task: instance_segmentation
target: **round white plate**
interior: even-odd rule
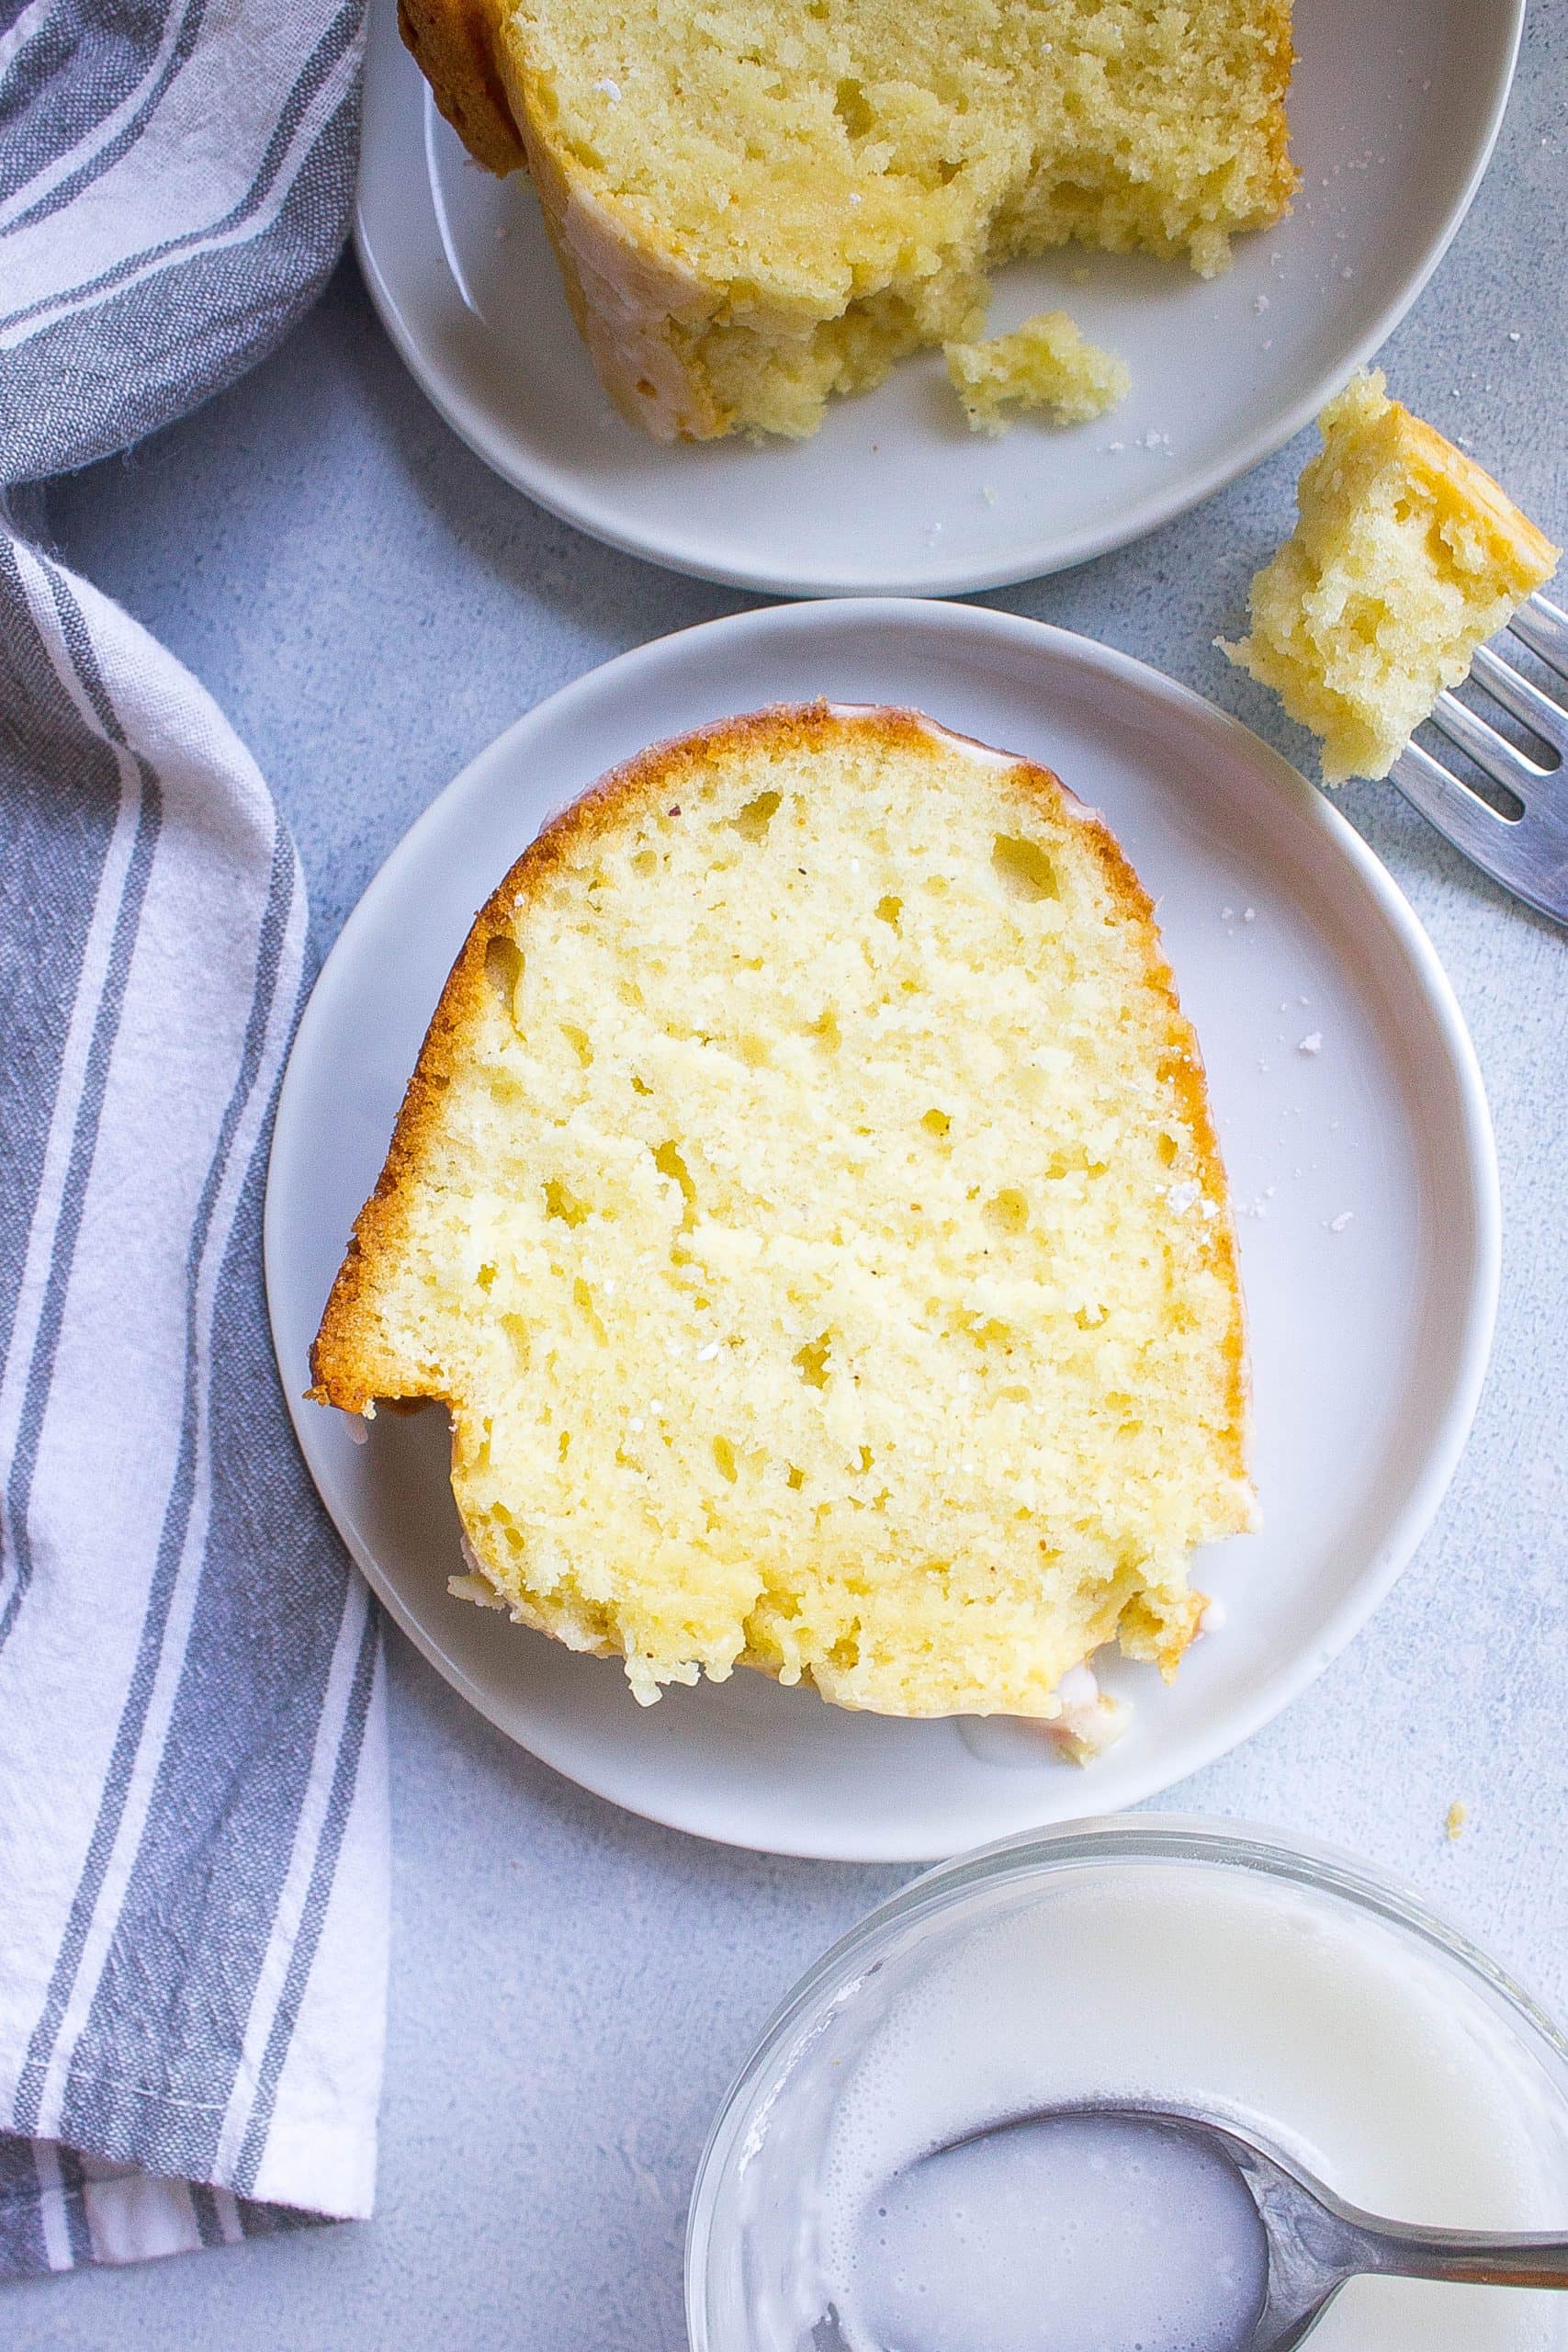
[[[499,1727],[579,1782],[647,1816],[721,1840],[788,1853],[884,1860],[926,1860],[1031,1826],[1125,1807],[1214,1758],[1283,1707],[1356,1631],[1408,1558],[1440,1498],[1468,1431],[1490,1342],[1499,1257],[1496,1171],[1488,1113],[1463,1021],[1430,944],[1383,868],[1325,799],[1244,728],[1133,659],[1040,624],[973,606],[859,600],[772,608],[720,620],[623,655],[553,696],[501,737],[447,788],[396,849],[344,928],[306,1010],[281,1097],[268,1185],[265,1263],[276,1343],[301,1445],[329,1509],[378,1595],[436,1668]],[[430,1012],[475,910],[551,810],[646,743],[771,701],[815,697],[915,705],[956,730],[1043,761],[1108,817],[1155,896],[1179,988],[1202,1043],[1238,1219],[1252,1334],[1262,1532],[1202,1553],[1196,1577],[1229,1611],[1225,1630],[1197,1644],[1168,1690],[1151,1669],[1115,1665],[1107,1677],[1135,1706],[1125,1740],[1087,1770],[1056,1759],[1031,1735],[853,1714],[749,1672],[639,1708],[616,1661],[587,1659],[446,1592],[461,1564],[439,1411],[360,1422],[303,1403],[308,1348],[353,1218],[372,1186]]]
[[[1066,306],[1089,336],[1126,356],[1135,381],[1130,400],[1111,416],[1065,433],[1025,421],[998,442],[969,433],[934,353],[906,363],[874,395],[839,403],[810,443],[660,447],[622,421],[604,395],[571,320],[527,178],[497,182],[468,162],[397,37],[393,0],[372,0],[357,222],[357,248],[375,302],[409,368],[448,422],[497,472],[551,510],[607,542],[698,576],[781,594],[960,593],[1033,578],[1122,544],[1197,503],[1280,445],[1376,349],[1427,281],[1472,198],[1502,115],[1522,22],[1524,0],[1297,0],[1292,145],[1305,179],[1292,219],[1268,234],[1237,241],[1233,269],[1207,284],[1182,265],[1069,249],[1000,274],[990,326],[1002,332],[1039,309]]]

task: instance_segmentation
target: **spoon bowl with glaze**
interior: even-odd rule
[[[974,2177],[975,2159],[985,2165],[1008,2143],[1006,2176],[1024,2188],[1031,2164],[1057,2205],[1077,2179],[1100,2181],[1096,2199],[1133,2198],[1159,2222],[1163,2205],[1180,2223],[1167,2234],[1189,2238],[1209,2229],[1216,2250],[1204,2257],[1213,2291],[1206,2321],[1179,2323],[1181,2352],[1291,2352],[1307,2338],[1341,2289],[1354,2277],[1373,2276],[1538,2290],[1568,2290],[1568,2234],[1508,2234],[1416,2226],[1375,2216],[1346,2201],[1293,2159],[1233,2121],[1163,2102],[1111,2101],[1070,2105],[1021,2114],[964,2134],[919,2159],[905,2174],[929,2227],[939,2199],[955,2194],[972,2205],[987,2185]],[[1163,2276],[1158,2296],[1166,2307],[1183,2289]],[[1113,2235],[1117,2215],[1109,2210],[1114,2259],[1126,2260]]]

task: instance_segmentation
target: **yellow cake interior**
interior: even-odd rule
[[[1008,334],[973,343],[951,342],[943,346],[948,373],[973,430],[997,435],[1006,427],[1009,409],[1044,409],[1053,422],[1063,426],[1088,422],[1122,401],[1131,389],[1132,377],[1124,361],[1086,341],[1069,315],[1060,311],[1032,316]]]
[[[1384,377],[1378,371],[1355,378],[1318,419],[1324,447],[1300,477],[1297,530],[1251,583],[1248,634],[1226,654],[1279,694],[1289,715],[1321,737],[1323,775],[1329,784],[1383,776],[1442,692],[1465,677],[1477,647],[1503,627],[1522,600],[1550,577],[1561,555],[1479,466],[1386,394]]]
[[[473,1566],[459,1588],[584,1649],[620,1652],[638,1697],[749,1663],[846,1704],[904,1713],[1056,1714],[1059,1679],[1107,1641],[1174,1668],[1202,1604],[1186,1578],[1192,1546],[1250,1523],[1240,1306],[1231,1225],[1190,1030],[1178,1009],[1145,898],[1108,835],[1047,777],[896,714],[835,716],[819,707],[753,719],[648,759],[530,851],[482,915],[433,1029],[380,1193],[367,1209],[317,1341],[317,1396],[362,1411],[378,1396],[438,1396],[454,1416],[452,1477]]]

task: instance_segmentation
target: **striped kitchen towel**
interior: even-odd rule
[[[387,1888],[383,1676],[375,1611],[323,1516],[293,1445],[272,1358],[260,1275],[262,1195],[273,1105],[306,974],[306,908],[298,858],[256,766],[204,690],[139,627],[21,530],[16,486],[123,447],[230,380],[272,345],[320,288],[346,228],[356,132],[359,0],[31,0],[0,34],[0,479],[13,487],[0,526],[0,2277],[146,2256],[369,2211],[384,2027]]]

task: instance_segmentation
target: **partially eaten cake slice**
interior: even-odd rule
[[[1466,677],[1477,647],[1501,628],[1524,599],[1551,577],[1562,554],[1478,465],[1387,394],[1383,376],[1376,372],[1355,378],[1318,419],[1324,447],[1300,477],[1296,532],[1252,582],[1249,632],[1239,643],[1222,647],[1230,659],[1279,694],[1289,715],[1321,737],[1323,775],[1329,784],[1383,776],[1443,692]]]
[[[818,429],[829,397],[877,384],[903,353],[978,333],[993,268],[1068,241],[1188,259],[1203,275],[1224,266],[1233,235],[1269,226],[1286,210],[1297,179],[1288,155],[1285,96],[1292,63],[1289,0],[929,0],[913,8],[880,0],[621,0],[610,10],[572,0],[400,0],[400,24],[442,107],[482,164],[532,174],[573,311],[605,387],[625,415],[661,441],[746,432],[801,436]]]
[[[378,1399],[437,1398],[452,1416],[452,1478],[472,1569],[457,1589],[582,1650],[620,1653],[637,1697],[748,1664],[846,1705],[910,1715],[998,1712],[1059,1720],[1062,1679],[1106,1643],[1174,1671],[1204,1603],[1187,1577],[1192,1547],[1251,1524],[1242,1313],[1232,1227],[1194,1035],[1179,1009],[1146,897],[1107,830],[1043,769],[958,739],[910,712],[810,706],[740,718],[634,760],[544,831],[482,909],[436,1011],[378,1183],[329,1299],[312,1358],[318,1400],[368,1415]]]

